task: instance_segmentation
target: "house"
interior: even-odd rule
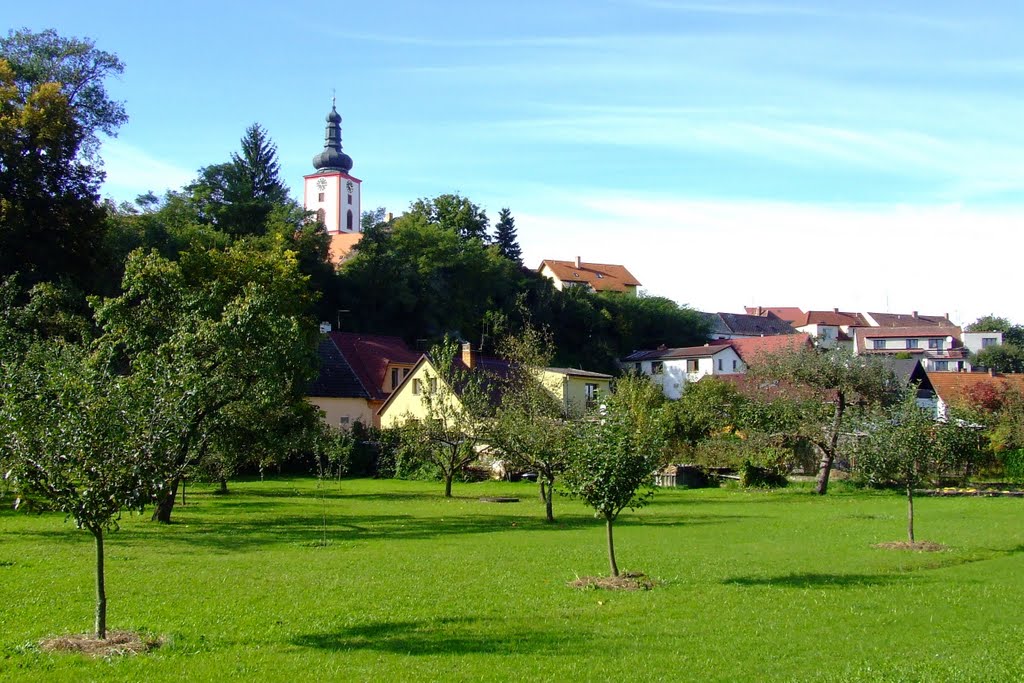
[[[698,381],[703,377],[742,374],[763,355],[784,350],[800,348],[812,344],[807,334],[789,334],[759,337],[718,340],[703,346],[636,351],[620,360],[620,365],[624,370],[645,374],[661,387],[665,397],[678,400],[688,383]]]
[[[746,338],[794,334],[796,330],[789,323],[774,315],[759,316],[755,315],[717,312],[719,313],[702,313],[709,324],[709,338],[713,340]]]
[[[321,341],[318,350],[320,369],[317,377],[307,391],[307,399],[323,411],[328,424],[338,427],[348,427],[357,420],[368,426],[379,426],[376,416],[378,409],[412,370],[421,355],[411,350],[399,337],[338,332],[328,332]]]
[[[960,328],[934,325],[913,327],[878,327],[862,328],[854,330],[854,353],[861,355],[909,355],[918,358],[926,371],[933,372],[962,372],[971,370],[968,350],[964,348],[960,338]]]
[[[861,313],[845,312],[835,308],[830,311],[807,311],[792,322],[793,327],[812,336],[819,345],[828,348],[839,346],[852,347],[853,331],[858,328],[871,326]]]
[[[883,365],[893,372],[899,385],[904,388],[911,387],[916,387],[915,393],[918,406],[935,411],[937,407],[936,393],[930,377],[918,358],[905,359],[888,356],[882,359]]]
[[[1003,332],[992,331],[990,332],[962,332],[961,339],[964,347],[971,353],[977,353],[986,348],[1003,344]]]
[[[552,280],[554,287],[560,291],[570,287],[582,287],[595,292],[619,292],[635,296],[641,283],[622,265],[592,263],[582,262],[580,257],[576,257],[575,261],[564,261],[545,259],[537,269],[539,273]]]
[[[960,373],[929,372],[928,377],[935,391],[938,417],[942,419],[947,416],[949,407],[963,402],[982,403],[986,395],[998,396],[1008,389],[1013,389],[1024,394],[1024,374],[1005,374],[992,372]]]
[[[600,398],[610,392],[612,379],[611,375],[570,368],[545,368],[538,371],[538,378],[541,382],[555,398],[561,401],[563,408],[567,414],[579,414],[594,406]]]
[[[383,427],[398,426],[410,418],[423,419],[428,414],[423,399],[424,394],[437,391],[440,382],[444,382],[434,362],[426,355],[422,355],[403,381],[378,411],[379,424]],[[536,376],[542,384],[568,411],[583,410],[604,394],[610,391],[612,377],[605,374],[566,368],[545,368],[536,370]],[[460,356],[453,361],[465,371],[482,371],[489,380],[499,380],[508,376],[511,368],[508,361],[479,354],[466,343],[462,345]],[[501,390],[496,381],[490,381],[488,387],[491,402],[496,405],[501,399]],[[449,396],[459,410],[461,387],[450,387]]]
[[[949,318],[947,313],[942,316],[928,315],[920,315],[916,310],[909,314],[878,313],[868,312],[863,315],[872,327],[891,327],[895,328],[910,327],[957,327]]]

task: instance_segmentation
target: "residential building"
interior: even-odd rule
[[[789,323],[774,315],[759,316],[755,315],[718,312],[719,313],[703,313],[709,324],[709,339],[714,340],[732,339],[793,334],[797,332]]]
[[[610,392],[612,379],[611,375],[570,368],[545,368],[538,371],[538,379],[562,404],[564,410],[569,414],[579,414],[594,406]]]
[[[947,313],[942,316],[932,315],[920,315],[916,310],[909,314],[878,313],[870,312],[864,314],[865,319],[874,327],[892,327],[896,328],[911,327],[924,327],[931,326],[952,328],[957,327],[949,318]]]
[[[964,347],[971,353],[977,353],[986,348],[1003,345],[1003,332],[992,331],[990,332],[962,332],[961,339]]]
[[[377,410],[412,370],[421,355],[411,350],[399,337],[338,332],[328,332],[321,341],[318,350],[320,368],[318,376],[307,391],[308,400],[324,412],[326,423],[336,427],[348,427],[357,420],[368,426],[379,426],[376,416]]]
[[[541,274],[551,279],[556,289],[561,290],[571,287],[582,287],[595,292],[618,292],[636,296],[637,290],[641,284],[623,265],[593,263],[583,262],[580,257],[576,257],[575,261],[543,260],[537,270]]]
[[[968,354],[961,341],[959,328],[934,325],[915,327],[880,327],[861,328],[854,330],[854,350],[855,354],[888,355],[909,355],[919,359],[925,370],[931,372],[967,372],[971,370]]]
[[[839,346],[852,348],[853,330],[862,327],[868,327],[869,323],[862,314],[858,313],[840,311],[837,307],[830,311],[808,311],[792,322],[793,328],[811,335],[820,346],[828,348]]]
[[[745,373],[749,365],[756,362],[761,355],[788,349],[797,349],[811,344],[809,337],[806,333],[720,340],[699,347],[671,348],[637,351],[620,360],[620,365],[624,370],[648,375],[662,390],[666,397],[678,400],[689,383],[698,381],[705,376],[719,376]]]
[[[1013,389],[1024,394],[1024,374],[1005,374],[992,372],[958,373],[929,372],[928,376],[935,391],[938,418],[943,419],[947,416],[950,406],[955,406],[962,402],[974,402],[993,392],[1000,394],[1008,389]]]

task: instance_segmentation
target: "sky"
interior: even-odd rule
[[[1024,6],[1017,1],[757,0],[557,0],[340,3],[188,0],[140,2],[53,0],[4,7],[7,28],[55,29],[62,35],[88,37],[125,61],[125,74],[107,85],[112,96],[125,102],[130,120],[103,148],[107,195],[119,201],[183,186],[205,165],[227,161],[248,125],[259,121],[277,145],[283,177],[300,198],[302,178],[323,146],[324,118],[336,91],[345,151],[354,158],[353,174],[362,179],[363,209],[381,206],[398,215],[415,199],[456,191],[484,208],[493,221],[503,206],[512,209],[527,266],[547,258],[623,264],[642,282],[644,291],[704,310],[739,312],[752,305],[949,315],[964,324],[991,312],[1024,324],[1024,300],[1017,287],[1024,219]]]

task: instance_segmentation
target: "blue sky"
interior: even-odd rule
[[[1017,3],[743,0],[664,0],[332,3],[318,2],[53,2],[5,7],[6,24],[90,37],[126,62],[126,72],[109,90],[127,103],[130,121],[106,147],[107,193],[118,199],[181,186],[202,166],[227,159],[247,125],[258,120],[277,143],[283,174],[297,193],[312,156],[322,148],[323,120],[336,87],[345,145],[363,182],[363,207],[383,206],[398,214],[415,198],[460,191],[495,215],[504,205],[513,209],[528,264],[554,258],[623,263],[654,293],[707,310],[739,311],[745,305],[791,305],[806,308],[947,312],[965,322],[992,311],[1024,323],[1024,304],[1011,277],[1019,260],[1024,210],[1024,45],[1020,38],[1024,9]]]

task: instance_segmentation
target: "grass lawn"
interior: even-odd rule
[[[441,483],[351,480],[323,484],[306,478],[236,483],[228,496],[212,495],[213,487],[189,487],[188,506],[175,508],[176,524],[160,527],[141,517],[126,517],[107,541],[108,626],[164,635],[168,643],[152,653],[106,660],[40,652],[35,643],[43,637],[90,630],[93,606],[93,539],[56,515],[35,516],[0,510],[0,680],[559,680],[631,681],[644,680],[944,680],[1024,680],[1024,499],[954,498],[917,500],[918,537],[950,546],[944,553],[879,550],[871,544],[905,538],[905,502],[898,494],[836,491],[821,499],[805,489],[751,493],[734,490],[660,491],[648,508],[624,512],[615,531],[620,568],[645,572],[660,582],[653,591],[628,593],[570,589],[574,577],[607,573],[603,525],[578,503],[556,499],[556,525],[547,525],[533,484],[456,484],[454,500],[443,500]],[[518,504],[483,503],[479,496],[519,495]]]

